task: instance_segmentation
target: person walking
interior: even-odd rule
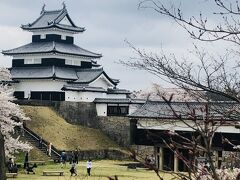
[[[52,143],[50,142],[48,146],[48,156],[50,156],[51,158],[52,152]]]
[[[29,166],[29,153],[27,152],[25,153],[24,162],[24,169],[27,169]]]
[[[12,173],[13,165],[12,157],[11,159],[10,157],[7,163],[8,172],[11,173]]]
[[[74,152],[72,151],[69,155],[69,164],[71,164],[75,161],[74,156]]]
[[[74,159],[73,159],[76,163],[77,164],[78,164],[79,158],[79,153],[77,148],[74,152]]]
[[[77,166],[75,161],[73,161],[70,171],[72,177],[73,175],[77,176]]]
[[[67,155],[64,149],[63,152],[61,154],[61,168],[63,168],[63,164],[66,168]]]
[[[41,136],[39,138],[39,148],[42,149],[42,146],[43,140]]]
[[[91,173],[92,163],[90,158],[87,162],[86,168],[87,166],[87,172],[88,176],[91,176]]]

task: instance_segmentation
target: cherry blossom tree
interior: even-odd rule
[[[131,98],[154,100],[159,100],[163,101],[165,99],[161,98],[164,97],[168,99],[172,96],[172,101],[176,102],[195,101],[197,100],[195,98],[190,96],[187,92],[180,88],[165,88],[158,84],[154,83],[153,83],[151,87],[152,88],[142,89],[144,90],[133,91],[131,95]]]
[[[5,174],[5,156],[10,157],[12,156],[20,150],[24,151],[28,151],[32,148],[29,144],[22,142],[16,134],[15,131],[17,127],[21,127],[24,120],[30,120],[25,115],[18,105],[12,102],[14,100],[13,93],[13,88],[8,84],[11,80],[11,76],[9,71],[8,70],[4,68],[0,68],[0,82],[1,80],[0,89],[0,179],[2,180],[6,179]]]
[[[170,142],[166,142],[166,146],[170,149],[189,166],[189,176],[179,174],[182,179],[211,179],[219,180],[222,179],[237,179],[240,175],[238,169],[231,174],[230,172],[218,170],[213,162],[212,153],[212,140],[217,129],[229,122],[239,124],[240,112],[240,108],[218,108],[210,106],[213,101],[230,101],[238,105],[240,101],[240,81],[239,70],[240,66],[239,59],[240,25],[239,21],[240,9],[239,1],[207,0],[202,3],[212,3],[212,13],[219,18],[215,21],[216,26],[208,22],[209,17],[200,12],[199,16],[189,15],[183,9],[184,3],[189,3],[182,0],[178,1],[158,0],[142,0],[139,4],[139,9],[150,9],[161,15],[173,20],[189,34],[192,39],[202,42],[210,42],[221,41],[223,46],[226,43],[232,43],[232,49],[228,49],[220,55],[215,55],[203,49],[199,49],[195,44],[188,57],[180,58],[173,53],[167,53],[163,49],[156,53],[148,52],[142,49],[137,48],[128,42],[136,56],[127,61],[121,61],[123,64],[133,68],[147,71],[183,90],[185,92],[197,102],[203,102],[207,105],[201,110],[204,116],[199,117],[196,113],[197,109],[190,109],[186,112],[178,112],[172,105],[174,95],[167,96],[156,91],[159,96],[163,96],[164,101],[168,104],[177,120],[183,122],[187,127],[192,128],[197,136],[193,136],[189,139],[176,132],[169,132]],[[188,149],[193,158],[197,158],[197,152],[204,152],[210,164],[210,170],[199,172],[197,167],[194,167],[194,161],[190,162],[177,149],[183,147]],[[223,138],[223,142],[232,145],[235,149],[239,146],[234,144],[230,140]],[[189,115],[188,121],[190,120],[192,124],[183,119],[184,113]],[[210,112],[213,111],[222,118],[216,119]],[[182,141],[175,141],[176,137]],[[235,55],[235,61],[232,59]],[[194,61],[191,60],[194,56]]]

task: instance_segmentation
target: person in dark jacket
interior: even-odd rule
[[[43,140],[41,136],[39,138],[39,148],[42,148]]]
[[[69,164],[72,164],[74,161],[74,152],[72,151],[69,155]]]
[[[25,153],[24,164],[24,169],[27,169],[29,166],[29,153],[27,152]]]
[[[77,176],[77,166],[75,162],[73,161],[70,171],[72,177],[73,175]]]
[[[64,149],[61,154],[61,166],[63,169],[63,164],[66,168],[67,155]]]
[[[74,161],[77,165],[78,164],[79,158],[79,153],[77,148],[74,152]]]
[[[18,168],[16,163],[15,162],[12,168],[12,173],[18,173]]]
[[[8,162],[7,163],[8,172],[11,173],[12,173],[13,163],[12,158],[9,158]]]

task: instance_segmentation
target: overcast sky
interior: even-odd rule
[[[75,42],[78,46],[85,48],[91,51],[104,54],[98,62],[112,78],[120,79],[121,83],[118,87],[133,90],[145,89],[151,86],[152,83],[157,83],[165,87],[170,86],[163,81],[144,71],[136,71],[125,67],[115,62],[119,60],[127,60],[134,55],[132,51],[124,41],[127,40],[137,47],[152,51],[157,52],[162,48],[168,52],[176,53],[180,55],[192,47],[192,42],[187,33],[177,26],[173,21],[150,10],[143,9],[139,10],[138,5],[139,0],[64,0],[70,16],[76,25],[87,28],[84,33],[76,35]],[[46,3],[46,10],[62,9],[62,1],[56,0],[5,0],[0,0],[0,49],[3,50],[14,48],[25,44],[31,42],[31,33],[22,31],[19,25],[33,22],[39,15],[43,4]],[[185,8],[188,13],[198,12],[197,7],[203,5],[203,0],[198,2],[189,0],[186,0]],[[0,66],[11,67],[11,57],[0,55]],[[206,9],[210,8],[208,5]]]

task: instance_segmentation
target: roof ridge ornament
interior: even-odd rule
[[[66,5],[64,0],[62,3],[62,5],[64,10],[66,10]]]
[[[45,5],[46,7],[45,2],[42,7],[42,9],[40,13],[41,16],[45,11]]]

